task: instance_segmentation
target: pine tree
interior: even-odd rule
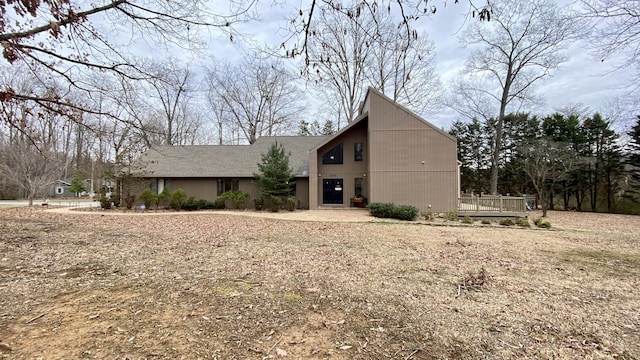
[[[80,173],[76,173],[72,179],[70,187],[69,186],[69,191],[76,194],[76,196],[78,196],[80,192],[81,193],[86,191],[82,177]]]
[[[293,181],[294,175],[293,171],[289,166],[290,152],[286,152],[284,147],[276,141],[270,148],[266,154],[262,154],[262,161],[258,165],[260,173],[253,173],[261,195],[266,198],[277,197],[282,197],[289,196],[294,188],[295,182]]]
[[[636,124],[633,126],[627,134],[630,138],[630,142],[628,146],[628,153],[626,159],[626,163],[630,178],[629,179],[633,195],[632,194],[632,199],[637,202],[640,202],[640,116],[637,116]]]

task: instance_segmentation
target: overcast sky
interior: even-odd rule
[[[598,111],[608,115],[615,111],[619,112],[626,110],[627,123],[631,122],[633,113],[629,104],[632,100],[628,86],[630,79],[637,77],[637,69],[627,69],[623,71],[614,71],[615,66],[620,61],[614,57],[601,61],[592,57],[585,42],[574,42],[566,50],[569,60],[556,69],[543,81],[538,83],[536,88],[545,103],[538,108],[523,109],[538,115],[547,115],[560,108],[578,105],[588,109],[590,113]],[[466,21],[478,21],[464,17],[468,7],[450,2],[446,8],[440,7],[435,15],[420,21],[417,27],[417,31],[427,33],[428,37],[436,43],[437,71],[445,87],[463,68],[470,49],[459,46],[459,34]],[[237,47],[247,39],[255,44],[269,44],[273,46],[280,44],[287,35],[285,17],[289,17],[297,11],[284,5],[274,5],[270,2],[258,2],[258,11],[262,20],[236,27],[239,32],[247,35],[245,39],[236,38],[232,44],[227,37],[212,35],[209,46],[211,56],[232,61],[246,55]],[[451,110],[444,110],[435,116],[429,115],[427,120],[440,127],[448,129],[452,121],[462,117]],[[625,124],[621,119],[614,126],[620,130],[625,130]],[[621,102],[625,105],[627,109],[613,109]],[[570,0],[558,0],[566,4]]]

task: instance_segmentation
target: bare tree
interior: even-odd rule
[[[290,35],[280,46],[285,52],[285,56],[294,58],[302,55],[308,68],[312,62],[311,45],[313,38],[318,35],[317,27],[324,15],[333,14],[354,23],[357,28],[361,22],[361,17],[372,16],[382,12],[393,15],[396,25],[406,33],[408,38],[417,38],[416,25],[420,19],[436,14],[439,8],[446,8],[448,3],[458,4],[459,0],[444,1],[439,3],[429,0],[368,0],[345,2],[330,0],[311,0],[302,3],[300,7],[288,20]],[[468,0],[462,2],[468,5],[467,17],[475,18],[481,21],[491,21],[493,12],[490,0]],[[371,31],[363,41],[371,41],[377,34]]]
[[[107,72],[124,79],[135,80],[149,77],[128,52],[126,46],[120,47],[115,44],[110,36],[113,28],[130,29],[130,42],[140,40],[160,46],[172,46],[188,50],[206,42],[200,40],[207,30],[213,29],[231,36],[234,24],[252,19],[253,0],[229,1],[226,6],[218,5],[215,13],[205,0],[175,1],[153,0],[105,0],[100,2],[44,0],[40,1],[18,1],[0,2],[0,42],[3,48],[3,58],[10,64],[24,63],[31,74],[42,79],[55,79],[64,83],[66,88],[85,92],[87,96],[103,89],[83,79],[89,72]],[[11,100],[25,102],[31,107],[38,105],[55,112],[66,113],[73,110],[97,112],[85,104],[78,104],[67,99],[66,94],[51,97],[44,92],[29,93],[3,84],[0,90],[0,102]]]
[[[624,61],[616,67],[621,68],[635,67],[640,72],[640,0],[581,0],[585,10],[584,16],[592,20],[593,30],[591,37],[595,52],[600,61],[604,61],[617,54],[623,55]],[[633,81],[635,87],[640,87],[640,77],[636,77]]]
[[[492,158],[492,167],[490,189],[491,193],[497,193],[499,159],[501,155],[504,118],[506,114],[518,110],[509,107],[527,99],[531,99],[534,84],[546,76],[566,59],[560,47],[576,37],[579,29],[577,22],[555,3],[549,0],[535,0],[529,1],[505,0],[491,4],[494,13],[490,23],[472,25],[461,40],[466,45],[481,45],[472,54],[467,62],[464,78],[459,88],[466,101],[461,102],[455,107],[461,114],[481,116],[486,119],[491,110],[497,118]],[[475,114],[469,114],[465,107],[468,103],[473,105]],[[483,108],[488,104],[495,104],[489,108]]]
[[[293,122],[301,113],[303,109],[300,97],[300,91],[294,86],[292,77],[283,68],[281,62],[252,58],[241,64],[232,65],[228,63],[216,66],[208,71],[208,83],[210,94],[215,94],[215,98],[210,100],[223,107],[225,113],[224,117],[230,119],[241,131],[245,140],[252,144],[262,135],[277,135],[289,132],[293,129]]]
[[[329,90],[339,102],[339,108],[348,122],[354,119],[357,114],[359,102],[366,90],[365,77],[365,71],[372,57],[372,44],[374,36],[367,31],[375,31],[376,25],[372,18],[363,16],[356,22],[338,12],[323,12],[316,20],[313,31],[315,35],[311,37],[308,46],[309,75],[315,78],[321,88],[325,91]]]
[[[0,152],[0,175],[23,190],[29,201],[29,206],[33,206],[33,201],[35,197],[45,195],[50,189],[57,179],[61,171],[61,163],[56,154],[36,147],[30,143],[26,142],[21,142],[10,145],[5,145]]]
[[[159,123],[158,126],[165,137],[163,143],[167,145],[183,145],[192,144],[196,138],[200,125],[197,118],[191,116],[190,110],[192,106],[193,94],[195,92],[193,75],[187,66],[181,66],[176,58],[161,64],[154,64],[151,71],[153,78],[148,81],[151,86],[152,93],[146,106],[150,109],[158,108],[161,110],[153,111]]]
[[[430,41],[426,34],[407,34],[402,27],[397,26],[389,15],[384,12],[375,13],[375,23],[377,27],[377,35],[372,46],[372,53],[371,60],[365,69],[366,79],[372,86],[395,101],[401,103],[419,114],[439,109],[441,102],[441,83],[435,71],[436,60],[434,43]]]
[[[539,199],[542,203],[542,217],[546,217],[549,207],[550,199],[548,192],[555,184],[567,178],[576,165],[577,157],[570,144],[554,141],[544,138],[533,139],[520,148],[519,150],[523,159],[522,170],[527,174],[538,194]]]

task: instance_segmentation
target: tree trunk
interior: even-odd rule
[[[562,184],[563,192],[563,196],[564,210],[567,211],[569,210],[569,199],[570,193],[567,188],[567,181],[565,180],[563,180]]]
[[[577,211],[582,211],[582,204],[584,197],[584,192],[581,190],[576,190],[575,196],[576,196],[577,207]]]

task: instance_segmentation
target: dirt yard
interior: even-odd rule
[[[550,212],[551,230],[495,227],[442,226],[391,222],[359,223],[291,221],[210,213],[174,215],[128,216],[60,214],[25,208],[0,210],[0,358],[15,359],[401,359],[640,359],[640,217],[579,213]]]

